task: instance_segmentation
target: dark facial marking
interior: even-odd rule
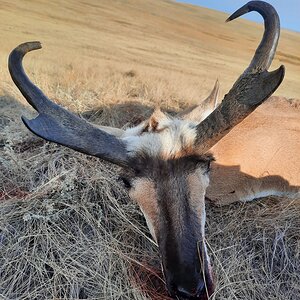
[[[139,155],[132,163],[135,169],[133,182],[139,182],[139,193],[137,201],[153,222],[165,272],[169,290],[175,291],[180,295],[184,291],[188,291],[195,296],[201,286],[204,287],[204,281],[209,282],[208,262],[203,255],[203,251],[198,251],[197,244],[200,250],[204,250],[202,239],[203,225],[201,221],[202,211],[204,208],[204,197],[205,187],[201,187],[201,177],[208,179],[209,166],[213,156],[190,156],[176,159],[164,160],[151,158],[145,155]],[[201,194],[202,196],[203,208],[201,205]]]

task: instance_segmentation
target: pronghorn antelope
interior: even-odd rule
[[[248,118],[244,119],[273,94],[284,78],[284,66],[272,72],[267,71],[273,59],[278,42],[280,30],[279,18],[273,6],[261,1],[251,1],[229,17],[228,22],[250,11],[257,11],[263,16],[265,23],[265,31],[262,39],[249,66],[237,80],[220,105],[215,108],[218,87],[217,83],[210,96],[199,106],[172,117],[157,109],[150,118],[136,127],[125,130],[108,127],[96,127],[49,100],[27,77],[22,66],[22,59],[27,52],[41,48],[40,42],[31,42],[23,44],[14,49],[9,58],[9,69],[13,80],[23,95],[39,114],[34,120],[22,119],[30,131],[45,139],[100,158],[121,166],[123,170],[124,182],[132,199],[137,202],[143,212],[151,234],[158,244],[164,273],[168,290],[171,296],[193,299],[206,299],[213,293],[213,281],[210,263],[204,240],[205,214],[205,195],[220,204],[240,200],[245,201],[268,195],[297,194],[297,173],[299,139],[300,128],[297,109],[284,100],[270,99]],[[214,155],[217,160],[210,166]],[[209,185],[210,169],[211,173],[211,185]]]

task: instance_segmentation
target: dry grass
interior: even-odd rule
[[[0,296],[7,299],[167,299],[160,270],[158,250],[150,237],[143,218],[137,206],[131,202],[119,181],[117,168],[107,163],[43,141],[29,133],[19,121],[20,114],[33,115],[31,111],[9,96],[4,96],[1,100],[1,163],[0,243],[1,247],[0,264]],[[208,207],[207,239],[217,281],[216,292],[212,299],[297,299],[300,288],[300,238],[299,203],[281,199],[266,199],[254,203],[234,205],[222,208]],[[65,78],[59,77],[60,86],[52,80],[54,87],[41,83],[42,87],[52,96],[67,99],[63,104],[80,113],[94,121],[121,126],[136,123],[151,113],[149,98],[156,102],[161,96],[161,91],[152,89],[155,78],[139,76],[135,70],[124,72],[107,69],[102,81],[98,77],[97,88],[84,76],[77,76],[75,71],[71,82],[69,72],[65,73]],[[181,91],[166,84],[163,88],[165,95],[165,106],[171,108],[170,103],[174,103],[175,109],[181,106]],[[138,100],[139,105],[128,103],[131,100]],[[133,97],[131,87],[136,87]],[[124,96],[128,104],[121,102]],[[97,100],[101,93],[101,104]],[[92,103],[88,108],[85,103]]]
[[[0,299],[90,299],[168,299],[160,270],[158,249],[151,239],[143,217],[136,204],[130,201],[126,192],[118,180],[118,169],[110,164],[43,141],[33,135],[21,124],[20,115],[33,116],[34,114],[12,84],[5,68],[5,57],[1,54],[0,118]],[[197,101],[206,95],[215,78],[216,73],[207,71],[208,64],[183,55],[189,46],[195,54],[199,49],[193,43],[193,38],[201,34],[194,29],[201,15],[214,24],[223,14],[205,15],[210,11],[190,10],[189,6],[162,1],[154,2],[127,1],[120,22],[120,5],[112,5],[110,12],[116,16],[109,18],[105,13],[108,4],[104,1],[91,8],[85,8],[88,17],[78,18],[79,4],[67,18],[59,20],[58,15],[70,10],[71,5],[68,1],[60,12],[55,2],[39,15],[36,11],[45,6],[42,1],[26,10],[21,0],[12,4],[7,2],[5,18],[0,18],[2,26],[12,26],[4,19],[17,15],[25,33],[30,29],[36,34],[21,34],[19,30],[3,31],[3,35],[11,36],[3,46],[1,53],[6,53],[22,40],[36,39],[38,34],[45,36],[47,49],[26,56],[26,68],[31,77],[51,98],[96,123],[117,126],[126,126],[137,123],[150,114],[154,106],[160,104],[166,109],[177,110]],[[300,202],[274,198],[220,208],[207,204],[207,239],[216,277],[216,291],[211,299],[299,299],[300,289]],[[189,22],[183,33],[170,39],[155,29],[153,17],[169,33],[173,28],[174,22],[162,15],[161,6],[172,10],[174,19],[181,13],[183,22]],[[167,54],[155,53],[148,56],[141,50],[125,52],[132,46],[153,50],[151,44],[156,37],[162,39],[163,46],[160,50],[172,49],[181,57],[176,62]],[[132,27],[128,39],[113,39],[121,36],[131,15],[136,25],[152,34],[149,39],[142,40]],[[108,42],[100,49],[83,48],[84,43],[94,43],[96,36]],[[292,88],[288,97],[300,98],[299,88],[292,79],[287,82]],[[235,79],[238,64],[233,64],[232,70],[224,80],[226,86]],[[142,26],[141,16],[137,19],[137,9],[143,9],[141,13],[146,20],[152,20],[150,29]],[[296,45],[300,40],[297,34],[285,32],[286,45],[282,48],[292,45],[288,35],[294,36]],[[213,63],[221,59],[220,54],[214,53],[207,56],[207,60]],[[249,30],[249,23],[241,20],[241,32]],[[30,21],[20,13],[16,6],[26,15],[35,16]],[[67,37],[73,29],[82,30],[74,36]],[[56,59],[52,57],[57,46],[61,51]],[[199,83],[200,72],[209,74]],[[118,27],[111,27],[109,21],[117,20]],[[207,35],[209,48],[215,40]],[[221,68],[228,71],[232,66],[224,64]],[[188,42],[180,39],[186,34]],[[195,70],[201,65],[204,72]],[[73,53],[77,42],[78,53]],[[121,46],[122,52],[113,52]],[[110,54],[107,44],[113,47]],[[100,16],[99,24],[94,21]],[[139,53],[138,61],[133,59]],[[62,22],[66,32],[62,32]],[[55,30],[60,30],[55,38]],[[45,28],[40,23],[47,23]]]

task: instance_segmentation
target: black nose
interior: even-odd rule
[[[195,299],[200,296],[203,292],[205,288],[205,285],[203,280],[199,281],[197,287],[191,290],[189,290],[183,287],[179,286],[177,288],[175,292],[177,296],[178,296],[189,299]]]

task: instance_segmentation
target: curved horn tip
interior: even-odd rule
[[[226,23],[231,21],[249,12],[250,12],[249,3],[251,2],[249,2],[237,10],[227,18],[225,22],[226,22]]]
[[[30,42],[26,42],[21,44],[15,48],[15,51],[18,51],[22,53],[22,54],[26,54],[28,52],[35,50],[41,49],[42,47],[42,46],[41,42],[37,41],[34,41]]]
[[[267,8],[274,10],[275,10],[273,6],[270,4],[266,2],[262,1],[250,1],[237,10],[227,18],[225,22],[229,22],[243,15],[252,11],[256,11],[260,13],[261,13]],[[275,13],[276,15],[276,10]]]

